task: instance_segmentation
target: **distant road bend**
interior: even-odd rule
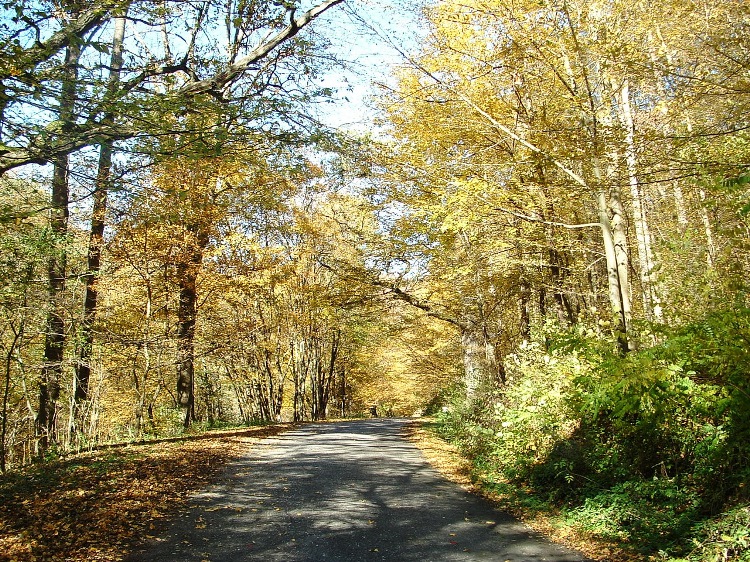
[[[586,562],[586,557],[548,542],[508,515],[494,509],[489,503],[468,493],[442,477],[428,465],[417,448],[403,437],[403,429],[408,420],[375,419],[325,424],[311,424],[266,440],[253,447],[243,459],[230,465],[218,482],[193,498],[190,509],[177,516],[166,534],[134,555],[128,560],[161,562],[316,561],[413,561]]]

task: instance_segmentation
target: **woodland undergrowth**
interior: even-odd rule
[[[507,384],[486,386],[470,402],[457,398],[437,416],[436,429],[471,461],[471,475],[477,486],[525,513],[546,513],[558,525],[599,542],[618,545],[632,559],[684,562],[750,561],[750,355],[750,309],[719,310],[678,329],[660,333],[652,327],[637,351],[618,355],[615,344],[582,327],[548,336],[544,344],[526,344],[506,359]]]

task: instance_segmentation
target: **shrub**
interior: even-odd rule
[[[459,397],[454,398],[448,413],[441,415],[442,435],[455,442],[465,454],[473,458],[487,470],[496,472],[510,478],[526,478],[534,466],[547,456],[561,440],[565,440],[575,431],[578,422],[569,400],[572,381],[585,367],[574,355],[549,354],[539,345],[531,344],[522,348],[519,353],[506,357],[506,386],[482,389],[482,399],[468,403]]]
[[[601,537],[634,543],[640,551],[647,553],[657,551],[666,547],[683,536],[693,523],[699,501],[695,492],[678,485],[674,479],[664,479],[629,481],[621,483],[585,499],[582,504],[568,511],[567,516],[568,520],[575,525]]]
[[[750,562],[750,506],[738,506],[716,517],[698,524],[693,530],[693,538],[686,547],[689,551],[684,558],[670,558],[669,562],[723,562],[730,560],[741,562]]]
[[[442,417],[444,434],[458,444],[473,461],[480,479],[531,490],[538,500],[555,503],[577,526],[597,535],[638,545],[641,552],[686,556],[685,560],[750,560],[750,522],[746,506],[750,476],[750,310],[741,307],[731,310],[714,311],[695,323],[659,335],[661,343],[622,356],[613,342],[581,327],[548,337],[548,348],[538,344],[525,345],[506,358],[507,385],[485,387],[471,404],[455,399],[451,411]],[[719,517],[727,505],[739,506]]]

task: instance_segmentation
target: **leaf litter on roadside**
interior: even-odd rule
[[[175,442],[131,446],[75,456],[67,459],[41,464],[0,477],[0,561],[26,562],[49,561],[121,561],[135,546],[153,538],[164,527],[166,518],[186,503],[191,493],[203,487],[230,461],[246,453],[253,439],[279,433],[287,428],[283,426],[269,426],[222,436]]]

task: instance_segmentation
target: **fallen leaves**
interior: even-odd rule
[[[449,443],[439,438],[431,432],[423,427],[425,420],[415,420],[406,426],[407,438],[419,448],[427,461],[447,478],[458,484],[463,488],[469,490],[473,489],[473,483],[471,477],[471,463],[460,455],[457,449]]]
[[[251,443],[249,436],[258,438],[285,431],[285,426],[273,426],[197,440],[122,447],[34,466],[24,471],[3,475],[0,480],[0,561],[28,562],[37,561],[120,561],[138,545],[159,532],[167,518],[186,502],[192,492],[205,486],[227,462],[245,454]]]

